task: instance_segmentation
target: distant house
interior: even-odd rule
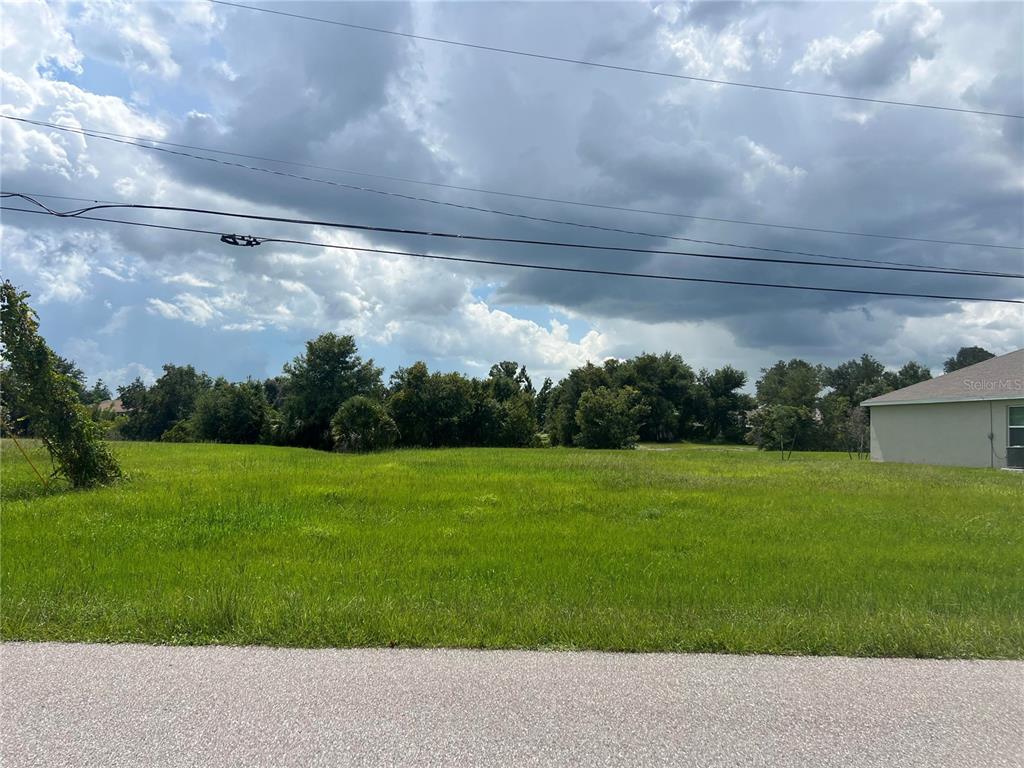
[[[862,405],[870,409],[871,458],[876,461],[906,462],[976,467],[1024,468],[1024,348],[977,364],[864,401]]]
[[[118,399],[108,399],[100,401],[95,404],[94,408],[99,411],[108,412],[115,414],[120,414],[127,413],[128,409],[124,407],[122,401],[119,397]]]

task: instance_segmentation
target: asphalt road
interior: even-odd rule
[[[302,650],[7,643],[0,646],[0,756],[4,768],[75,766],[618,766],[929,766],[1021,766],[1024,762],[1024,662],[887,660],[671,654],[627,654],[437,650]]]

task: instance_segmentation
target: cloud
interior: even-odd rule
[[[94,199],[120,199],[431,230],[660,249],[732,251],[667,239],[676,236],[863,258],[1017,270],[1017,252],[826,235],[707,221],[702,216],[1020,245],[1022,192],[1019,131],[1007,121],[861,106],[505,57],[364,34],[201,4],[25,4],[4,13],[3,112],[334,168],[673,213],[656,215],[563,205],[262,161],[258,165],[446,202],[649,232],[649,236],[612,234],[349,190],[0,121],[4,187]],[[7,270],[44,300],[57,346],[75,334],[102,334],[110,358],[103,369],[201,361],[234,378],[276,370],[312,335],[328,330],[357,334],[363,349],[392,365],[416,359],[477,372],[493,358],[519,357],[534,371],[558,375],[585,359],[673,348],[700,366],[731,362],[753,370],[781,355],[833,361],[871,350],[895,363],[903,355],[932,359],[962,339],[1012,345],[1013,328],[992,305],[914,301],[612,278],[425,262],[402,257],[267,243],[252,249],[230,248],[215,237],[5,213],[1,236]],[[866,6],[859,4],[701,4],[649,6],[625,3],[420,5],[390,4],[309,5],[312,13],[378,26],[614,61],[629,66],[806,87],[817,79],[838,90],[1018,112],[1022,8],[1011,4]],[[695,258],[341,232],[180,214],[132,213],[153,223],[452,255],[725,279],[1004,296],[1020,295],[1015,281],[702,261]]]
[[[832,36],[811,40],[803,57],[792,66],[793,74],[819,73],[858,94],[884,87],[909,76],[911,67],[917,62],[934,58],[939,48],[939,33],[943,20],[943,13],[926,2],[881,3],[872,13],[874,26],[861,32],[847,40]]]
[[[190,293],[185,293],[176,295],[173,301],[169,302],[158,298],[149,298],[147,309],[150,313],[159,315],[169,320],[182,320],[200,326],[204,326],[212,320],[221,315],[220,311],[205,299]]]

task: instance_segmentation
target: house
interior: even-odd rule
[[[1024,348],[927,381],[921,382],[862,402],[870,410],[871,460],[978,467],[1024,468]]]
[[[114,413],[115,415],[127,413],[128,409],[124,407],[121,398],[115,399],[108,399],[100,401],[93,406],[98,411]]]

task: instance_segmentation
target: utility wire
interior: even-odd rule
[[[118,203],[96,204],[66,211],[57,211],[25,193],[0,192],[0,198],[19,198],[39,207],[51,215],[63,218],[73,218],[92,211],[112,209],[130,209],[193,213],[234,218],[371,232],[460,240],[629,253],[681,256],[713,260],[734,261],[864,270],[905,272],[948,275],[1024,279],[1024,274],[978,271],[967,274],[959,270],[821,262],[796,259],[785,259],[638,248],[522,238],[516,238],[379,226],[238,213],[199,208],[159,205]]]
[[[1024,246],[1019,246],[872,233],[706,216],[564,199],[421,180],[279,159],[187,144],[175,143],[149,137],[134,136],[84,127],[73,127],[39,120],[0,114],[5,119],[89,137],[111,140],[122,139],[127,141],[118,142],[146,149],[161,149],[156,146],[150,147],[143,143],[208,152],[228,156],[379,179],[496,196],[596,209],[659,216],[664,217],[825,234],[936,244],[1009,250],[1024,250]],[[649,236],[715,244],[719,243],[682,237],[643,233]],[[512,214],[494,209],[474,208],[481,211],[530,218],[524,214]],[[345,186],[340,183],[294,175],[293,178]],[[725,246],[752,248],[759,250],[777,250],[730,243],[720,243]],[[550,221],[571,226],[597,226],[552,219]],[[272,169],[257,169],[265,172],[283,176],[291,175]],[[427,202],[435,202],[456,206],[456,204],[421,198],[412,198]],[[236,167],[258,170],[238,163]],[[200,159],[217,162],[214,158],[196,157]],[[195,157],[184,153],[177,153],[187,157]],[[854,259],[860,261],[874,261],[869,259]],[[877,262],[900,264],[902,262]]]
[[[493,260],[344,245],[305,240],[254,236],[247,236],[262,243],[275,243],[409,257],[439,261],[570,273],[722,285],[890,297],[895,298],[915,298],[958,301],[1024,304],[1024,300],[1013,299],[867,290],[804,285],[783,284],[630,272]],[[192,233],[224,237],[224,232],[218,231],[84,215],[67,216],[45,210],[18,208],[0,205],[0,211],[16,212],[52,216],[69,220],[83,220],[104,222],[171,231]]]
[[[537,216],[440,200],[339,182],[333,180],[313,177],[206,156],[91,133],[81,129],[72,132],[91,137],[129,146],[242,169],[350,190],[461,209],[559,225],[661,239],[665,239],[717,246],[812,257],[831,260],[915,267],[931,270],[951,270],[968,274],[978,274],[975,270],[916,263],[841,256],[819,253],[757,246],[663,234]]]
[[[477,50],[543,60],[639,74],[766,91],[904,107],[1019,119],[1024,119],[1023,115],[902,101],[873,98],[733,81],[700,77],[572,58],[486,45],[416,34],[294,13],[221,0],[208,0],[214,4],[336,26],[354,30],[377,33]]]

